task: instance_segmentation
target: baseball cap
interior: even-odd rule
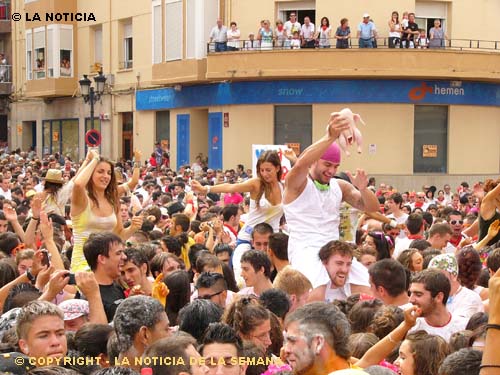
[[[363,18],[369,18],[370,17],[369,13],[364,13],[363,16]]]
[[[62,302],[58,305],[64,313],[64,321],[75,319],[79,317],[84,316],[89,314],[89,305],[88,301],[80,299],[71,299]]]

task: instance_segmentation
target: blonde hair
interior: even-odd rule
[[[300,272],[294,269],[287,265],[283,270],[278,273],[274,281],[273,287],[281,290],[285,292],[289,295],[293,295],[300,296],[312,289],[312,285],[308,278]]]

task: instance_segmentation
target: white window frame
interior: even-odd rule
[[[163,25],[163,13],[161,8],[162,6],[162,0],[153,0],[152,3],[152,13],[151,11],[152,19],[152,63],[157,64],[163,62],[163,31],[162,33]],[[158,26],[155,22],[155,10],[156,6],[160,8],[160,18],[159,31]],[[159,37],[160,38],[159,51],[156,50],[155,41],[155,37]]]
[[[103,28],[101,23],[100,25],[96,25],[93,29],[93,49],[94,54],[93,59],[94,59],[93,64],[100,63],[98,64],[103,64]],[[99,52],[100,56],[96,53],[98,51],[97,40],[97,36],[100,32],[100,48]],[[100,57],[99,59],[97,58]]]
[[[59,24],[52,24],[46,26],[46,39],[47,43],[46,54],[46,78],[55,78],[59,76],[58,72],[59,66],[57,61],[56,52],[58,49],[58,31]]]
[[[183,17],[183,0],[165,0],[165,61],[174,61],[183,59],[183,52],[184,48],[183,44],[184,28],[185,23]],[[168,4],[181,3],[181,16],[177,19],[179,19],[181,23],[180,32],[175,34],[176,38],[180,38],[180,47],[175,55],[169,56],[168,55],[169,50],[168,47],[169,38],[168,33],[168,26],[167,24],[168,16],[167,14]]]
[[[131,19],[129,22],[123,24],[123,69],[129,69],[133,68],[133,24]],[[130,39],[132,47],[132,51],[129,51],[129,46],[127,40]],[[130,32],[127,31],[130,26]],[[129,55],[130,53],[130,59],[128,59]]]
[[[45,26],[41,27],[35,28],[33,30],[33,37],[34,35],[33,42],[34,60],[35,62],[38,58],[37,53],[37,49],[43,49],[44,50],[44,54],[43,56],[44,60],[43,69],[38,70],[35,70],[35,64],[33,64],[33,78],[36,79],[45,79],[47,76],[46,72],[47,64],[47,49],[46,36],[47,34]],[[38,32],[43,32],[43,47],[41,47],[37,48],[37,45],[35,45],[36,35],[36,33],[40,33]],[[43,73],[43,77],[41,74],[37,77],[38,73]]]
[[[30,29],[25,32],[26,38],[26,79],[28,80],[32,80],[33,78],[33,41],[32,36],[33,38],[32,30]]]
[[[66,78],[70,78],[74,76],[74,41],[73,43],[74,34],[73,25],[64,24],[60,24],[59,27],[56,39],[56,42],[58,45],[56,56],[56,65],[58,77]],[[70,75],[62,77],[60,73],[60,68],[61,60],[60,62],[61,52],[61,42],[62,30],[71,30],[71,38],[70,61]]]

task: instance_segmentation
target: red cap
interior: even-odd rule
[[[153,375],[153,371],[152,368],[142,368],[141,371],[141,375]]]

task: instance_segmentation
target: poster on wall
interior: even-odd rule
[[[282,182],[284,182],[287,174],[291,168],[291,164],[289,160],[284,156],[284,151],[290,148],[285,145],[252,145],[252,164],[253,176],[257,178],[257,172],[256,168],[257,162],[262,152],[266,151],[271,150],[277,151],[281,162],[282,170]]]
[[[436,158],[437,156],[438,146],[436,145],[423,145],[422,148],[423,148],[423,152],[422,156],[425,158]]]

